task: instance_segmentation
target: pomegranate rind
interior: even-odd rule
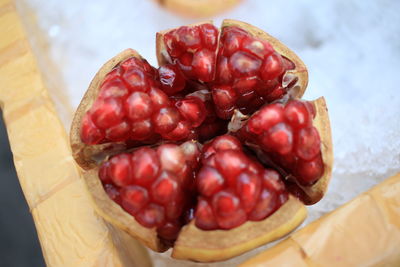
[[[287,91],[289,95],[295,98],[301,98],[305,91],[308,84],[308,72],[306,67],[302,60],[291,50],[285,45],[277,39],[260,29],[254,26],[244,22],[228,19],[222,21],[221,32],[223,31],[223,28],[233,26],[241,28],[245,30],[254,36],[261,39],[268,41],[276,51],[281,55],[294,62],[295,68],[291,70],[287,70],[284,75],[284,79],[291,77],[298,79],[296,83]]]
[[[333,149],[331,131],[330,122],[326,102],[324,96],[312,101],[316,111],[316,115],[313,121],[313,125],[317,128],[321,139],[321,153],[324,165],[324,172],[320,179],[316,183],[311,186],[302,186],[299,184],[297,184],[301,190],[305,193],[301,200],[307,205],[311,205],[316,203],[323,197],[326,192],[331,178],[333,163]]]
[[[219,230],[205,231],[195,227],[195,220],[183,227],[173,248],[172,257],[178,259],[184,259],[202,262],[212,262],[226,260],[244,253],[262,245],[280,238],[286,235],[295,229],[303,222],[307,215],[307,210],[301,201],[290,195],[288,201],[284,204],[274,213],[262,221],[255,222],[249,221],[238,227],[230,230]]]
[[[161,242],[157,235],[156,228],[148,228],[144,227],[137,222],[134,217],[133,217],[122,209],[122,207],[110,199],[106,192],[104,190],[98,175],[98,169],[95,168],[84,173],[84,178],[88,189],[91,194],[96,212],[105,220],[114,226],[140,241],[149,248],[157,252],[164,252],[169,248]]]
[[[181,0],[155,0],[159,5],[173,12],[183,16],[192,18],[209,17],[213,16],[230,9],[240,3],[243,0],[199,0],[195,1]]]
[[[142,58],[134,49],[126,49],[115,56],[105,63],[99,70],[91,82],[76,111],[73,119],[70,134],[70,142],[73,156],[75,160],[83,169],[87,170],[95,167],[98,165],[92,156],[104,153],[105,150],[111,152],[114,150],[122,151],[125,147],[124,143],[116,143],[118,142],[94,145],[88,145],[82,142],[80,135],[81,124],[83,117],[92,106],[99,94],[101,84],[107,74],[116,66],[121,62],[132,57]]]

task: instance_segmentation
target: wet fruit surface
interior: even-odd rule
[[[289,198],[289,193],[298,189],[288,190],[285,184],[289,182],[292,188],[293,180],[301,186],[310,186],[323,176],[324,166],[321,150],[321,137],[313,122],[316,112],[312,103],[292,98],[289,95],[298,77],[284,76],[290,71],[296,69],[296,64],[276,50],[267,40],[236,26],[227,26],[220,31],[208,22],[200,25],[185,26],[163,33],[161,40],[163,49],[164,63],[157,69],[138,56],[132,56],[117,62],[99,83],[98,93],[80,121],[80,140],[87,146],[118,143],[124,145],[122,151],[113,151],[101,161],[98,174],[106,193],[143,227],[156,229],[159,237],[167,244],[173,244],[184,225],[194,220],[196,227],[205,231],[234,229],[248,221],[260,221],[267,218],[281,207]],[[242,123],[237,124],[237,112],[246,117]]]

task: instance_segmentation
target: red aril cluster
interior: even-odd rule
[[[197,80],[203,82],[210,82],[214,79],[215,67],[216,51],[218,43],[218,37],[219,31],[214,25],[207,23],[196,26],[183,26],[169,32],[164,35],[164,42],[167,50],[173,62],[179,66],[187,78]]]
[[[161,238],[171,241],[175,240],[183,222],[182,214],[190,202],[189,196],[194,180],[193,172],[198,165],[200,149],[197,143],[189,141],[179,146],[174,144],[165,144],[160,146],[156,149],[145,147],[140,148],[131,153],[125,153],[119,154],[102,163],[99,172],[99,176],[108,195],[126,211],[134,217],[142,225],[149,228],[157,227]]]
[[[144,60],[133,57],[124,61],[108,74],[106,76],[100,88],[98,96],[93,105],[83,118],[81,129],[81,138],[83,142],[90,145],[108,142],[118,142],[131,140],[151,142],[155,140],[164,139],[175,141],[189,139],[194,133],[194,129],[202,124],[205,118],[205,106],[201,98],[193,96],[172,101],[165,92],[167,82],[160,84],[156,70]],[[182,87],[183,76],[177,78],[179,74],[175,74],[168,93],[176,91],[176,87]],[[179,69],[168,66],[172,70],[180,71]],[[160,75],[165,75],[165,71],[160,71]]]
[[[275,103],[264,106],[250,117],[245,128],[243,128],[240,134],[244,140],[255,143],[260,146],[275,163],[283,167],[287,173],[293,174],[301,184],[306,185],[312,184],[322,176],[324,169],[321,153],[321,143],[319,133],[312,123],[315,113],[313,105],[307,101],[295,100],[289,100],[286,104],[280,103]]]
[[[236,108],[245,114],[253,112],[265,103],[281,98],[285,94],[287,89],[282,84],[282,78],[286,70],[294,68],[294,65],[290,61],[278,54],[270,44],[266,41],[251,35],[247,32],[237,27],[232,26],[223,28],[221,37],[217,60],[216,75],[215,79],[212,84],[212,93],[218,116],[225,119],[230,118]]]
[[[245,154],[240,142],[234,137],[229,135],[225,135],[216,138],[211,142],[204,146],[202,153],[202,166],[197,175],[197,189],[199,193],[199,198],[195,214],[195,222],[197,227],[204,230],[223,229],[231,229],[240,225],[247,221],[260,221],[270,215],[280,207],[289,198],[283,184],[280,180],[280,175],[274,170],[265,168],[255,160]]]

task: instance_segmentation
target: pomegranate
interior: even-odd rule
[[[306,213],[303,203],[312,204],[321,199],[327,187],[331,171],[332,157],[330,130],[326,106],[323,98],[311,102],[300,100],[307,84],[307,71],[300,59],[275,39],[250,25],[226,19],[220,31],[209,22],[184,26],[157,34],[157,52],[160,68],[154,68],[134,50],[126,50],[107,62],[94,78],[76,113],[71,130],[71,145],[74,157],[80,166],[87,170],[85,177],[101,215],[112,224],[134,236],[155,251],[163,251],[172,246],[174,258],[208,261],[223,260],[285,235],[303,221]]]

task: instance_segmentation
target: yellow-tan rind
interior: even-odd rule
[[[256,222],[249,221],[239,227],[229,230],[219,230],[205,231],[196,227],[194,221],[183,227],[173,249],[172,257],[178,259],[184,259],[202,262],[212,262],[225,260],[237,256],[262,245],[282,237],[292,231],[302,223],[307,215],[307,211],[304,205],[296,198],[290,196],[287,202],[283,205],[274,213],[262,221]]]

